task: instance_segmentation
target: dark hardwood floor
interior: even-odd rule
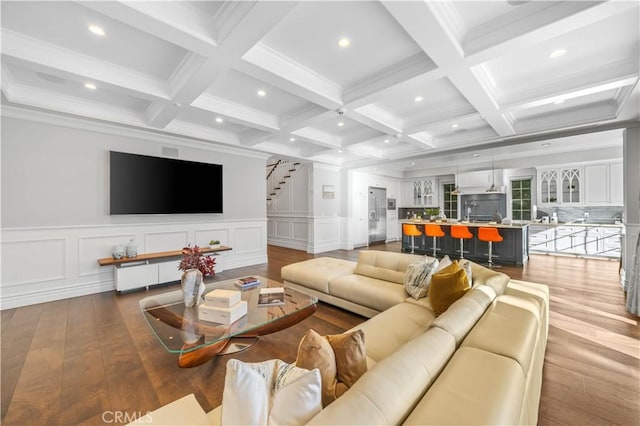
[[[176,356],[166,352],[150,331],[137,307],[140,298],[179,287],[171,285],[121,295],[110,292],[1,311],[1,422],[6,425],[54,425],[123,423],[192,392],[207,412],[220,404],[227,356],[219,357],[199,367],[188,369],[178,369]],[[505,267],[500,269],[513,278],[549,284],[550,290],[550,331],[545,363],[539,425],[600,425],[605,424],[640,425],[640,329],[637,318],[627,313],[624,307],[624,296],[619,284],[618,263],[612,261],[533,255],[526,267]],[[278,357],[291,363],[295,359],[298,342],[307,329],[313,328],[322,334],[338,333],[359,324],[365,318],[322,303],[316,313],[304,321],[286,330],[264,337],[254,347],[233,356],[245,361],[258,361]],[[281,266],[316,256],[293,250],[269,246],[269,264],[231,270],[218,274],[216,280],[229,279],[244,275],[260,275],[279,280]],[[319,255],[355,260],[359,251],[339,251]],[[399,243],[372,246],[371,249],[399,251]]]

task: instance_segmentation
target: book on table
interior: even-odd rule
[[[269,288],[261,288],[258,297],[258,306],[276,306],[285,304],[285,292],[283,287],[273,287]]]
[[[239,288],[241,289],[245,289],[249,288],[254,287],[260,284],[260,282],[256,277],[250,276],[249,277],[245,277],[237,279],[234,284]]]

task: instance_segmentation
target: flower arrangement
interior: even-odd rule
[[[203,276],[215,276],[215,265],[216,259],[212,256],[204,256],[200,248],[197,245],[193,247],[187,246],[182,249],[182,258],[178,266],[179,270],[185,271],[189,269],[199,269]]]

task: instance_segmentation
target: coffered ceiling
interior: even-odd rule
[[[383,167],[402,171],[431,158],[456,158],[447,154],[480,149],[502,142],[528,149],[527,137],[559,130],[638,119],[639,31],[639,1],[443,1],[435,2],[413,1],[286,1],[40,2],[3,0],[2,5],[2,91],[5,103],[23,105],[190,137],[209,143],[232,145],[293,158],[350,167]],[[342,39],[349,40],[346,48],[339,45]]]

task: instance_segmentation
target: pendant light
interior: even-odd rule
[[[459,187],[458,185],[459,165],[458,161],[457,160],[456,164],[455,187],[451,193],[451,195],[456,196],[460,195],[463,193]]]
[[[491,186],[484,192],[491,193],[495,193],[499,192],[498,188],[495,186],[495,182],[494,163],[494,156],[492,156],[492,182]]]

